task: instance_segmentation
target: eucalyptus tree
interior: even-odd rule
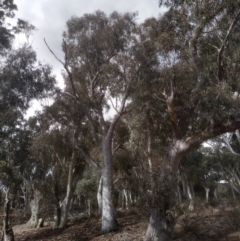
[[[54,212],[54,228],[62,228],[66,227],[68,219],[68,215],[70,204],[73,194],[74,188],[84,168],[85,163],[82,154],[75,148],[74,141],[75,129],[62,125],[49,115],[50,110],[52,106],[43,113],[36,117],[39,127],[32,144],[31,151],[36,163],[42,170],[36,170],[36,172],[42,172],[43,178],[41,181],[41,187],[40,191],[44,199],[52,200]]]
[[[30,106],[30,100],[37,98],[44,98],[52,89],[55,82],[55,78],[51,73],[51,69],[48,65],[44,65],[37,62],[36,54],[30,46],[24,45],[17,49],[13,47],[13,42],[15,34],[26,31],[30,34],[34,27],[26,22],[21,20],[19,20],[17,25],[13,27],[8,24],[6,20],[8,18],[14,17],[14,11],[18,9],[13,0],[8,0],[0,2],[0,60],[1,58],[0,70],[0,146],[2,162],[3,162],[8,170],[16,170],[13,166],[18,164],[15,154],[19,149],[19,135],[22,131],[23,114]],[[9,189],[6,201],[6,206],[13,191],[10,187],[12,183],[10,181],[10,176],[8,176],[8,181],[5,187]],[[6,240],[10,228],[7,223],[5,224],[4,237]],[[16,179],[16,171],[12,174]],[[3,177],[1,176],[1,182]]]
[[[102,179],[102,231],[109,231],[117,229],[118,225],[116,220],[113,193],[113,163],[112,140],[114,131],[119,120],[127,111],[127,102],[130,92],[134,91],[134,85],[138,78],[138,73],[140,66],[135,63],[135,59],[133,54],[136,41],[135,34],[136,25],[135,20],[136,14],[121,14],[114,12],[107,17],[103,12],[98,11],[93,14],[86,14],[82,17],[72,17],[67,23],[67,29],[64,33],[62,47],[65,57],[64,61],[58,60],[63,64],[65,71],[64,75],[67,88],[66,88],[62,95],[70,96],[72,104],[79,106],[79,110],[84,113],[94,141],[98,145],[101,150],[103,158]],[[116,113],[110,121],[106,121],[104,114],[111,107]]]
[[[17,5],[14,2],[14,0],[5,0],[7,1],[2,1],[0,4],[0,9],[1,13],[0,20],[0,37],[1,35],[0,42],[0,53],[2,54],[6,49],[10,49],[11,48],[11,44],[14,37],[13,32],[13,28],[9,26],[6,21],[6,18],[13,18],[17,9]]]
[[[159,165],[159,178],[155,190],[161,191],[159,196],[155,195],[145,241],[152,240],[171,240],[174,227],[174,217],[170,211],[173,198],[173,188],[176,184],[175,179],[181,159],[195,147],[207,140],[227,132],[237,130],[240,125],[239,109],[240,105],[238,96],[239,88],[239,34],[239,22],[240,10],[239,1],[160,1],[160,6],[167,5],[168,11],[158,20],[148,20],[142,25],[143,47],[147,50],[148,46],[156,47],[152,51],[142,51],[141,60],[147,63],[140,78],[142,89],[137,90],[140,95],[136,95],[136,101],[148,92],[148,103],[153,103],[151,107],[155,113],[159,114],[158,122],[160,127],[159,135],[165,138],[164,146]],[[144,102],[139,101],[139,109],[145,107]],[[153,77],[149,79],[149,73],[154,73]],[[146,92],[146,86],[152,87]]]

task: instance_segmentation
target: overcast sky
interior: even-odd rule
[[[27,20],[38,29],[34,34],[32,38],[32,47],[36,50],[39,60],[44,61],[52,66],[55,74],[59,82],[61,83],[61,72],[62,66],[52,55],[48,50],[43,40],[45,38],[51,48],[59,58],[62,58],[61,44],[62,40],[62,34],[66,26],[66,21],[70,19],[71,16],[81,16],[85,13],[92,13],[97,10],[101,10],[108,14],[116,10],[121,13],[128,12],[138,12],[138,21],[143,22],[145,18],[154,17],[158,17],[160,13],[160,9],[158,5],[158,0],[119,0],[117,1],[111,0],[52,0],[15,0],[18,10],[15,17]]]

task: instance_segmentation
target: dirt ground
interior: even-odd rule
[[[100,220],[97,218],[88,218],[82,221],[75,222],[70,223],[66,229],[60,230],[53,230],[49,225],[39,229],[31,229],[27,228],[23,225],[17,225],[13,226],[16,241],[84,241],[92,240],[93,241],[142,241],[147,227],[147,220],[146,216],[140,215],[140,210],[135,209],[130,211],[122,212],[118,220],[120,227],[119,231],[105,234],[100,232]],[[227,208],[217,207],[216,208],[199,206],[193,213],[185,213],[178,217],[176,223],[174,236],[173,240],[178,241],[195,241],[199,240],[206,241],[240,241],[240,209],[233,206]]]

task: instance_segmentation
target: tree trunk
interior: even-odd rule
[[[126,189],[123,189],[123,192],[125,201],[125,205],[124,205],[127,210],[128,208],[128,204],[129,206],[128,201],[128,197]]]
[[[74,160],[71,160],[69,167],[68,179],[66,195],[63,201],[60,206],[61,208],[61,216],[59,228],[65,228],[67,224],[69,208],[71,199],[72,197],[72,186],[73,182],[74,166]]]
[[[98,208],[98,212],[101,216],[102,212],[102,175],[99,181],[98,191],[97,194]]]
[[[210,188],[208,187],[204,187],[205,191],[206,204],[207,203],[209,202],[209,194]]]
[[[236,197],[233,185],[234,184],[230,181],[231,193],[232,191],[233,198],[235,202],[236,198]]]
[[[194,194],[192,193],[192,189],[190,185],[192,184],[189,185],[189,183],[187,180],[187,192],[189,201],[190,201],[188,209],[190,210],[188,211],[192,211],[190,212],[194,211]]]
[[[115,215],[114,195],[113,184],[113,172],[112,153],[111,142],[110,138],[105,137],[102,142],[102,149],[104,164],[102,172],[102,221],[102,225],[101,230],[104,232],[113,231],[118,229],[118,224]]]
[[[90,217],[91,217],[92,212],[91,209],[91,201],[89,198],[87,201],[87,205],[88,209],[87,210],[89,218]]]
[[[178,183],[177,186],[177,195],[179,203],[182,204],[182,197],[180,187]]]
[[[29,189],[28,191],[30,185],[29,184],[27,180],[24,180],[22,187],[21,185],[22,194],[24,195],[20,196],[23,198],[24,202],[24,217],[26,217],[30,212],[29,213],[30,209],[29,211],[29,205],[28,201],[29,201],[28,193]]]
[[[2,239],[0,240],[5,241],[14,241],[14,235],[13,230],[10,224],[9,219],[10,200],[8,197],[9,190],[7,188],[6,195],[4,209],[4,217],[3,224]]]
[[[179,165],[181,159],[188,150],[189,150],[190,146],[188,143],[183,140],[175,140],[172,144],[168,149],[168,151],[159,171],[158,178],[156,179],[157,183],[153,186],[155,186],[153,194],[154,199],[152,201],[153,205],[152,206],[151,214],[146,234],[144,241],[171,241],[173,236],[174,228],[174,216],[170,210],[171,210],[173,204],[176,199],[175,195],[177,186],[177,180],[176,178]],[[159,189],[162,190],[160,193],[154,191]]]
[[[183,193],[183,197],[186,198],[187,198],[187,190],[185,176],[183,173],[181,176],[182,187]]]
[[[174,228],[174,217],[170,214],[172,213],[167,213],[166,211],[157,209],[152,209],[150,218],[147,230],[144,241],[171,241],[172,239]]]
[[[217,189],[218,191],[218,187],[217,185],[214,189],[214,196],[215,200],[218,200],[218,194],[217,191],[218,193]]]
[[[59,227],[61,218],[61,208],[59,202],[60,201],[56,202],[54,210],[54,218],[53,229],[55,229]]]
[[[36,228],[38,224],[39,214],[39,203],[42,198],[42,196],[39,190],[35,189],[34,190],[33,198],[30,202],[31,216],[31,217],[27,224],[26,225],[31,227],[35,227]]]

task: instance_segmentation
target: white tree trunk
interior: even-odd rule
[[[209,202],[209,196],[210,188],[208,187],[204,187],[205,191],[206,204],[207,203]]]
[[[30,201],[31,217],[30,219],[26,225],[32,227],[36,228],[38,224],[39,214],[39,210],[40,208],[39,203],[42,198],[41,192],[35,188],[34,189],[33,199]]]
[[[179,186],[179,184],[177,184],[177,195],[179,203],[182,204],[182,199],[181,190]]]
[[[192,211],[190,212],[194,211],[194,194],[192,192],[191,185],[190,187],[189,182],[187,182],[187,193],[189,201],[190,201],[188,209],[190,210],[188,211]]]
[[[74,160],[71,160],[70,164],[69,165],[68,179],[66,195],[60,206],[61,208],[61,215],[59,228],[63,228],[66,227],[68,218],[68,215],[70,203],[72,196],[72,186],[73,182],[74,166]]]
[[[30,185],[29,184],[27,180],[24,180],[23,184],[21,186],[22,194],[24,195],[20,196],[23,198],[24,202],[24,216],[25,218],[28,214],[29,212],[29,205],[28,201],[29,201],[28,193],[29,189],[28,191]]]
[[[125,202],[125,206],[127,210],[129,205],[128,198],[128,197],[126,189],[123,189],[124,198]]]
[[[55,204],[54,211],[54,218],[53,229],[55,229],[59,227],[61,218],[61,208],[59,202]]]
[[[113,231],[117,229],[118,229],[118,224],[116,220],[115,213],[114,197],[113,182],[113,170],[111,142],[111,138],[109,138],[105,137],[102,142],[102,150],[104,162],[104,164],[102,172],[102,183],[103,181],[102,188],[102,225],[101,230],[104,232]]]
[[[4,212],[3,227],[1,240],[4,241],[14,241],[14,235],[12,227],[9,221],[9,214],[10,204],[10,200],[8,196],[9,192],[9,190],[8,188],[5,192],[6,195],[5,199]]]
[[[91,216],[91,201],[89,198],[87,201],[88,211],[87,209],[88,215],[90,218]]]
[[[99,181],[98,191],[97,194],[98,208],[98,212],[101,216],[102,212],[102,175]]]
[[[127,194],[128,192],[128,197],[130,198],[128,198],[130,203],[132,204],[133,202],[132,194],[131,190],[128,190]]]

